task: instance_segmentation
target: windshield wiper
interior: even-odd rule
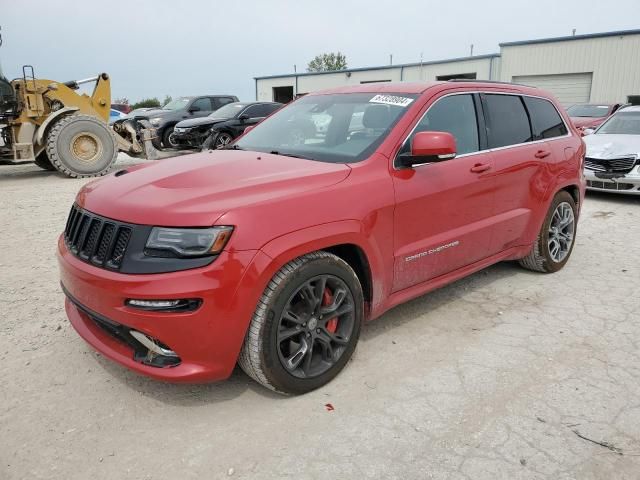
[[[226,150],[245,150],[234,143],[233,145],[227,146],[222,149]]]
[[[304,159],[309,160],[313,160],[313,159],[308,157],[297,154],[279,152],[275,150],[270,152],[269,153],[271,154],[296,158]]]

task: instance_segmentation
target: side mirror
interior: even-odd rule
[[[250,117],[246,114],[242,114],[237,118],[242,122],[243,122],[249,119]]]
[[[582,131],[582,135],[585,136],[593,134],[595,131],[595,129],[587,128]]]
[[[428,131],[416,133],[413,137],[411,143],[411,149],[410,153],[402,154],[398,156],[398,162],[400,167],[407,168],[428,163],[437,162],[451,159],[456,156],[456,144],[454,136],[448,132]]]
[[[201,111],[201,108],[199,106],[193,105],[189,108],[189,112],[192,112],[190,113]]]

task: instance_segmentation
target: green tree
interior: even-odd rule
[[[120,97],[122,98],[115,98],[113,101],[113,103],[118,104],[123,104],[128,105],[129,103],[129,102],[128,98],[124,97]]]
[[[143,108],[159,108],[163,105],[161,105],[159,100],[155,97],[151,98],[149,98],[143,99],[131,105],[132,109]]]
[[[347,68],[347,63],[345,55],[344,55],[339,52],[335,53],[331,52],[332,53],[325,53],[316,56],[313,60],[309,62],[307,69],[308,72],[315,72],[330,71],[343,70]]]
[[[162,104],[163,106],[167,104],[172,101],[172,96],[166,94],[164,100]]]

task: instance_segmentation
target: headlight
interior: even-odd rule
[[[161,123],[162,119],[161,117],[150,118],[150,123],[155,126],[157,126]]]
[[[191,257],[213,255],[220,253],[228,241],[233,230],[232,226],[219,226],[208,228],[175,228],[155,227],[152,229],[146,244],[145,254],[149,256],[164,257]]]

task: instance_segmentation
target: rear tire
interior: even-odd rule
[[[39,167],[44,170],[50,171],[54,171],[56,170],[55,166],[51,163],[47,155],[46,150],[43,150],[41,153],[36,156],[34,163]]]
[[[75,178],[81,178],[105,175],[111,168],[117,159],[117,144],[114,134],[105,123],[93,116],[80,114],[73,114],[65,116],[54,123],[47,134],[46,151],[49,160],[56,169],[67,176]]]
[[[344,367],[354,352],[359,337],[363,314],[363,297],[361,285],[353,269],[339,257],[324,251],[317,251],[297,258],[283,266],[272,278],[259,301],[248,330],[238,361],[239,365],[249,376],[269,389],[286,394],[302,394],[323,386],[333,379]]]
[[[578,217],[575,200],[566,190],[557,193],[553,200],[531,251],[527,256],[519,260],[520,265],[529,270],[546,273],[553,273],[562,269],[569,259],[575,243],[576,230]]]

